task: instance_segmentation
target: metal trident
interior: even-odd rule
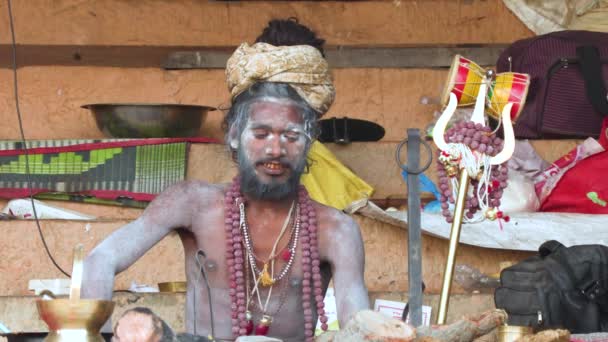
[[[463,218],[464,206],[470,178],[466,169],[462,168],[460,172],[459,186],[454,213],[450,236],[448,255],[445,268],[437,320],[437,324],[445,324],[447,315],[449,297],[454,269],[455,263],[455,259],[460,233],[461,226]],[[514,151],[515,144],[515,140],[511,117],[511,109],[514,103],[507,103],[502,111],[502,124],[504,132],[504,143],[502,151],[490,159],[491,165],[498,165],[503,163],[511,157]],[[444,135],[448,122],[454,113],[457,106],[457,96],[452,92],[449,98],[449,103],[437,121],[433,130],[433,139],[438,148],[443,151],[448,150],[448,145],[445,140]],[[489,78],[485,76],[483,81],[480,85],[471,121],[485,125],[485,121],[484,117],[486,96]],[[474,152],[477,156],[481,157],[480,152]]]

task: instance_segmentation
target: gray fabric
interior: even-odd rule
[[[605,19],[608,14],[608,0],[503,0],[506,6],[531,30],[539,35],[562,30],[583,30],[603,32],[608,32],[608,21]]]
[[[176,341],[183,342],[207,342],[211,341],[208,338],[201,336],[191,334],[187,333],[181,333],[176,336]]]

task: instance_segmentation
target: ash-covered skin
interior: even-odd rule
[[[111,299],[115,275],[128,267],[169,233],[176,229],[184,245],[186,275],[188,283],[186,313],[187,332],[205,336],[211,333],[208,305],[209,301],[195,258],[197,250],[203,250],[206,255],[205,263],[218,265],[216,269],[207,273],[209,281],[215,317],[215,331],[218,339],[232,339],[231,324],[230,281],[225,259],[224,200],[227,185],[210,184],[200,181],[187,181],[170,186],[148,206],[141,217],[117,230],[97,246],[86,259],[82,293],[85,298]],[[249,116],[239,134],[233,136],[239,160],[240,178],[248,182],[243,191],[248,200],[246,210],[251,237],[256,255],[268,256],[285,220],[292,202],[296,197],[300,174],[304,168],[309,144],[305,124],[297,105],[288,102],[267,100],[254,101],[250,107]],[[316,203],[319,247],[324,289],[333,275],[339,319],[341,326],[358,310],[370,308],[363,277],[364,263],[363,245],[359,228],[352,218],[335,209]],[[304,341],[304,318],[301,299],[301,251],[299,247],[291,274],[276,285],[268,308],[274,319],[268,335],[287,341]],[[280,291],[287,291],[279,314],[273,313],[280,304]],[[260,320],[261,314],[254,309],[254,321]],[[279,270],[284,264],[279,259],[275,267]],[[287,234],[279,245],[287,245]],[[265,299],[269,290],[261,289]],[[285,286],[281,286],[281,282],[290,282]]]
[[[239,174],[242,192],[254,198],[264,200],[280,200],[296,193],[301,175],[304,171],[306,164],[305,151],[307,140],[301,120],[295,108],[287,102],[270,101],[266,100],[257,103],[252,106],[252,114],[239,139],[242,147],[238,151]]]

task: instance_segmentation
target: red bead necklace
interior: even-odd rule
[[[495,219],[509,221],[509,217],[499,210],[500,202],[504,189],[507,185],[508,169],[506,163],[501,165],[493,166],[489,172],[490,180],[489,184],[480,188],[480,183],[478,179],[472,179],[470,183],[473,196],[468,195],[465,201],[466,219],[472,219],[477,211],[482,208],[478,198],[475,194],[487,192],[488,204],[488,209],[483,213],[485,217],[491,220]],[[463,144],[473,151],[493,157],[503,149],[503,141],[494,134],[489,127],[469,121],[456,123],[445,132],[445,139],[447,143],[458,144]],[[439,181],[440,200],[443,215],[450,224],[454,220],[449,208],[448,202],[453,204],[455,200],[449,185],[451,177],[458,177],[460,160],[446,151],[440,151],[437,160],[437,166]]]
[[[225,213],[226,255],[226,262],[229,274],[230,285],[232,332],[235,337],[247,335],[253,330],[253,320],[248,318],[247,306],[246,279],[244,239],[240,228],[241,220],[238,203],[245,201],[240,190],[239,178],[235,178],[232,184],[226,192],[224,201]],[[306,341],[314,341],[314,334],[313,309],[315,309],[321,323],[321,328],[325,331],[328,327],[324,308],[322,284],[322,278],[320,272],[320,261],[317,234],[317,218],[313,203],[304,187],[300,186],[298,193],[298,205],[301,211],[300,220],[300,237],[302,256],[301,260],[303,273],[302,286],[302,305],[304,312],[304,325]],[[271,318],[263,316],[255,332],[263,335],[267,334],[270,328]],[[295,250],[291,253],[295,254]],[[288,281],[284,279],[280,281]]]

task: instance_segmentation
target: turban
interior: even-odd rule
[[[335,97],[335,91],[327,62],[316,48],[308,45],[284,46],[275,46],[265,43],[257,43],[250,46],[246,43],[242,43],[236,50],[227,62],[226,71],[227,84],[232,100],[257,82],[268,82],[287,83],[321,116],[327,112]]]

